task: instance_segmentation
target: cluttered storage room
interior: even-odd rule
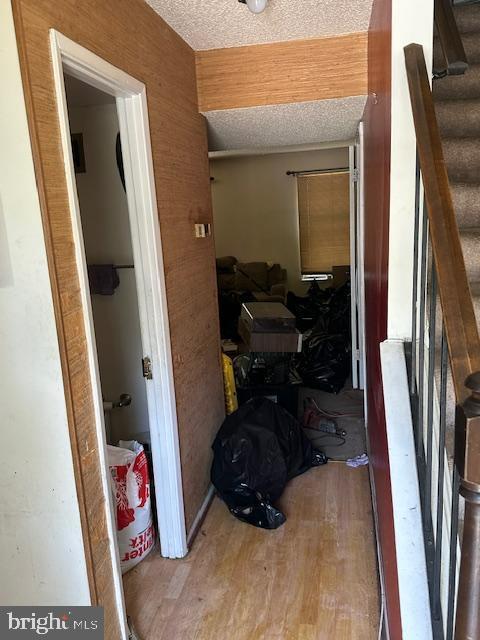
[[[363,308],[361,291],[357,288],[357,185],[355,178],[355,149],[354,145],[294,151],[287,149],[251,155],[222,152],[210,153],[210,162],[221,340],[228,409],[233,410],[254,398],[265,397],[282,407],[299,421],[307,438],[333,460],[345,460],[357,465],[365,460],[365,431],[363,421],[363,374],[359,320]]]

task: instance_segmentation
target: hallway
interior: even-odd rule
[[[368,468],[352,469],[341,463],[330,462],[326,467],[315,468],[290,482],[281,500],[281,506],[288,518],[285,525],[275,531],[266,531],[243,524],[230,515],[222,502],[216,497],[188,557],[178,561],[166,560],[154,553],[124,577],[124,583],[127,611],[141,640],[264,640],[373,640],[377,638],[379,623],[379,603],[378,580]]]

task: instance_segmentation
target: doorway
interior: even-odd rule
[[[106,443],[126,439],[142,440],[151,450],[152,463],[161,554],[168,558],[184,557],[187,550],[172,361],[161,242],[154,184],[145,86],[136,80],[52,29],[50,33],[55,83],[75,250],[88,352],[88,366],[94,405],[102,479],[101,491],[107,508],[105,514],[97,514],[100,522],[106,517],[110,557],[118,611],[125,611],[117,543],[114,511],[106,451]]]
[[[257,367],[255,385],[266,395],[295,416],[305,397],[314,397],[321,409],[349,434],[348,447],[328,433],[319,434],[313,411],[308,433],[317,448],[322,449],[329,439],[331,460],[326,466],[291,479],[277,504],[288,520],[278,531],[265,531],[235,519],[218,496],[214,498],[187,559],[174,564],[149,556],[142,567],[127,574],[125,581],[125,597],[135,626],[144,639],[218,639],[232,634],[239,638],[301,637],[332,638],[337,636],[371,638],[378,636],[378,603],[368,471],[363,465],[355,470],[344,464],[354,446],[364,447],[363,391],[351,389],[342,394],[327,393],[296,385],[300,395],[296,399],[282,379],[278,384],[259,379],[266,372]],[[213,199],[218,288],[225,295],[235,318],[229,329],[238,327],[239,299],[252,301],[253,293],[267,304],[285,305],[289,289],[298,298],[305,298],[311,282],[301,280],[296,211],[296,177],[286,171],[320,167],[319,159],[291,154],[272,151],[271,155],[217,154],[209,158]],[[360,196],[356,176],[343,171],[346,231],[358,212],[349,208]],[[240,370],[254,349],[226,337],[222,346]],[[325,160],[325,168],[340,169],[347,166],[352,152],[344,145]],[[266,366],[276,365],[275,374],[284,375],[285,352],[263,352],[261,356]],[[344,307],[342,320],[348,325],[359,316],[357,303]],[[345,243],[343,258],[348,262],[352,248],[357,253],[356,231]],[[290,336],[282,332],[275,345],[291,344]],[[247,401],[237,385],[238,402]],[[325,280],[327,289],[333,280]],[[278,611],[288,612],[279,618]],[[344,546],[350,538],[351,548]],[[225,394],[230,403],[232,394]],[[350,365],[350,353],[345,361]]]
[[[242,404],[253,395],[264,395],[274,398],[299,420],[303,418],[304,398],[313,398],[325,411],[350,413],[363,405],[364,373],[363,248],[361,161],[361,139],[329,146],[269,148],[213,152],[210,159],[220,316],[224,351],[232,360],[236,375],[238,403]],[[281,314],[291,313],[289,320],[301,336],[301,340],[290,339],[280,325],[280,315],[269,320],[271,328],[267,335],[250,334],[246,326],[252,313],[274,313],[274,305]],[[352,449],[345,445],[339,431],[338,446],[329,450],[329,455],[345,458],[366,453],[364,422],[349,426],[355,433]],[[332,402],[342,390],[350,394],[339,403]],[[342,423],[340,431],[347,431],[347,423]]]
[[[108,445],[115,445],[120,441],[137,440],[151,451],[150,425],[147,395],[147,384],[142,366],[144,356],[132,243],[117,112],[115,98],[69,75],[65,75],[65,82],[76,182],[89,282],[105,422],[106,441]]]

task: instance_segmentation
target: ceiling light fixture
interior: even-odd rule
[[[237,0],[240,2],[247,5],[249,9],[252,13],[258,14],[264,11],[266,7],[267,3],[267,0]]]

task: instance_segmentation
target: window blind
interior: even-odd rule
[[[348,172],[330,172],[321,174],[301,175],[297,177],[300,242],[301,274],[312,274],[328,272],[332,271],[333,266],[350,265],[350,178]]]

